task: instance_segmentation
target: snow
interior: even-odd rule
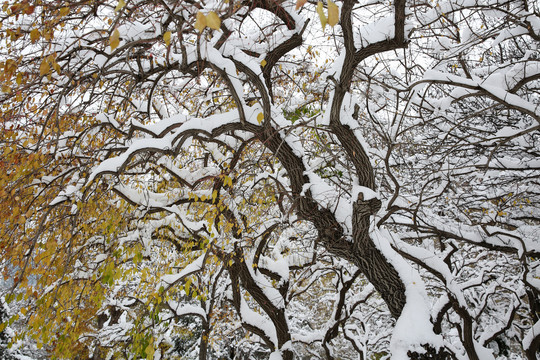
[[[285,306],[284,299],[276,288],[258,271],[253,268],[253,256],[245,256],[245,263],[250,275],[265,295],[268,300],[272,303],[272,305],[279,309],[283,309]],[[287,267],[284,269],[288,269],[287,263],[284,261],[266,261],[264,265],[269,267],[268,269],[278,274],[283,273],[283,270],[278,268],[280,265]],[[287,276],[288,279],[288,273]]]
[[[141,151],[161,151],[163,152],[172,149],[172,139],[169,135],[169,137],[157,139],[137,139],[130,145],[127,151],[116,157],[107,159],[93,169],[92,173],[89,178],[89,182],[93,181],[96,177],[96,176],[108,173],[117,173],[122,168],[127,165],[127,162],[132,156]]]
[[[505,40],[511,39],[518,36],[523,35],[528,33],[527,29],[521,26],[520,26],[510,29],[505,29],[495,38],[491,44],[491,47],[495,47]]]
[[[540,107],[530,102],[519,96],[509,92],[499,85],[498,86],[492,85],[492,81],[486,81],[464,78],[457,75],[449,74],[434,70],[429,70],[425,72],[422,82],[429,81],[448,83],[452,84],[454,86],[462,86],[467,88],[470,90],[484,91],[491,97],[500,102],[516,108],[537,118],[537,121],[540,122]],[[453,98],[457,98],[457,94],[453,94]]]
[[[531,24],[533,30],[537,35],[540,34],[540,17],[535,14],[530,14],[532,15],[527,16],[526,20]]]
[[[106,259],[108,258],[107,254],[99,254],[95,256],[94,261],[96,263],[100,263]]]
[[[527,283],[534,287],[538,291],[540,291],[540,278],[534,276],[530,273],[528,273],[526,279]]]
[[[85,181],[81,180],[76,183],[76,185],[68,185],[64,190],[60,191],[58,195],[49,203],[49,206],[53,206],[65,201],[69,200],[72,197],[77,195],[83,187],[84,186],[84,182]]]
[[[474,347],[477,355],[478,355],[479,359],[486,360],[496,359],[495,358],[493,354],[493,350],[487,348],[483,346],[478,342],[475,340],[473,340]]]
[[[112,115],[104,113],[101,113],[95,116],[96,120],[100,121],[103,123],[110,123],[113,127],[117,128],[121,128],[119,124]]]
[[[189,264],[177,274],[170,274],[162,276],[160,284],[158,288],[162,286],[168,287],[172,286],[184,278],[190,275],[199,271],[203,268],[205,259],[206,257],[206,253],[204,253],[195,260]]]
[[[313,198],[323,207],[327,208],[331,208],[335,203],[337,195],[336,190],[331,186],[326,183],[321,177],[316,174],[312,172],[305,172],[304,175],[307,175],[310,181],[309,183],[304,184],[301,195],[304,196],[309,189]]]
[[[537,338],[540,334],[540,321],[537,321],[527,332],[522,342],[524,350],[529,349],[535,338]]]
[[[10,355],[13,356],[15,359],[20,360],[34,360],[36,359],[25,355],[19,354],[13,354],[15,355]]]
[[[278,350],[276,350],[270,354],[269,360],[281,360],[283,359],[280,351]]]
[[[274,273],[279,275],[282,280],[280,282],[287,282],[289,279],[289,265],[287,261],[281,254],[274,250],[273,254],[277,259],[275,260],[269,257],[265,256],[261,256],[259,263],[259,268],[264,268]]]
[[[252,310],[248,305],[243,297],[241,299],[240,314],[242,321],[250,325],[262,330],[274,345],[275,348],[278,348],[277,334],[275,329],[273,325],[270,321],[260,314]]]
[[[369,23],[359,28],[359,39],[356,40],[357,44],[355,44],[357,48],[365,47],[371,44],[390,39],[394,37],[395,30],[394,21],[394,15],[395,14],[382,18],[374,22]]]
[[[373,199],[378,198],[378,197],[377,193],[373,190],[367,187],[356,185],[354,185],[351,194],[351,198],[356,200],[361,193],[365,201]]]
[[[390,349],[393,360],[408,360],[407,352],[411,350],[416,351],[421,353],[425,351],[421,346],[423,344],[429,344],[435,348],[439,348],[443,346],[442,337],[433,332],[429,309],[429,302],[424,284],[417,271],[412,268],[407,262],[392,249],[388,239],[392,239],[392,235],[386,230],[373,228],[372,233],[375,244],[388,260],[397,270],[406,288],[406,303],[401,315],[397,320],[392,336],[390,344]]]
[[[431,316],[437,314],[452,297],[474,317],[474,345],[481,359],[491,359],[495,354],[481,345],[509,318],[513,307],[499,310],[493,316],[478,304],[486,304],[484,299],[471,299],[470,292],[479,291],[479,297],[496,293],[498,286],[516,294],[515,307],[527,284],[540,290],[540,281],[533,267],[536,256],[529,256],[540,251],[533,204],[517,214],[510,214],[500,222],[508,221],[500,226],[486,215],[480,222],[466,220],[464,214],[451,214],[458,218],[455,222],[437,214],[438,205],[448,213],[453,205],[444,203],[445,194],[459,207],[466,204],[467,197],[485,197],[485,204],[511,187],[501,187],[490,192],[472,181],[470,194],[463,190],[469,179],[466,174],[476,170],[480,181],[522,175],[518,182],[525,182],[528,176],[538,178],[534,169],[540,166],[540,160],[532,156],[537,153],[538,122],[540,118],[538,100],[523,79],[540,75],[537,51],[528,32],[540,33],[540,17],[525,11],[517,12],[515,4],[509,2],[508,11],[518,20],[505,28],[480,28],[477,17],[487,15],[491,24],[499,24],[500,12],[484,10],[497,3],[487,0],[480,10],[477,0],[444,0],[425,6],[407,8],[407,21],[412,34],[409,51],[388,52],[382,59],[380,53],[355,78],[352,91],[356,92],[345,97],[340,116],[343,125],[348,126],[369,154],[384,159],[387,144],[368,136],[374,125],[380,136],[387,136],[395,151],[390,159],[390,169],[397,177],[396,199],[389,205],[402,206],[388,221],[409,229],[413,220],[420,224],[414,229],[398,233],[413,239],[409,244],[388,231],[372,229],[373,240],[397,270],[406,287],[406,307],[394,328],[385,311],[378,311],[384,318],[360,331],[360,310],[344,323],[345,331],[354,336],[355,344],[366,350],[365,357],[369,358],[370,344],[382,343],[386,352],[386,337],[393,330],[393,336],[390,344],[393,359],[404,359],[408,350],[423,350],[419,346],[425,342],[437,347],[442,345],[441,337],[432,333]],[[117,95],[120,100],[129,98],[129,90],[141,98],[133,100],[134,120],[124,122],[126,112],[109,102],[107,90],[97,95],[101,103],[91,102],[88,93],[79,97],[59,95],[60,112],[82,109],[83,103],[89,102],[88,114],[97,114],[95,119],[102,124],[84,134],[66,132],[56,139],[59,148],[55,155],[65,154],[66,150],[78,151],[77,156],[85,160],[85,142],[94,135],[100,135],[100,128],[116,127],[118,136],[92,155],[85,164],[98,164],[87,177],[86,165],[81,169],[82,180],[67,177],[74,169],[59,177],[45,176],[32,182],[36,189],[46,188],[52,192],[65,178],[69,183],[50,203],[51,206],[80,196],[86,180],[97,180],[100,175],[113,174],[136,162],[137,155],[152,152],[164,154],[156,164],[170,171],[165,175],[164,182],[177,176],[189,184],[161,194],[150,185],[138,191],[135,184],[143,176],[130,183],[129,176],[104,176],[100,180],[140,206],[132,215],[144,216],[149,210],[169,210],[169,217],[161,217],[160,213],[152,213],[157,218],[140,222],[140,228],[116,239],[121,246],[127,248],[134,239],[146,245],[144,250],[151,255],[155,243],[150,240],[153,230],[164,224],[178,225],[182,234],[192,231],[203,231],[209,222],[187,211],[183,201],[190,192],[198,197],[211,195],[210,181],[203,181],[222,174],[220,166],[231,157],[231,153],[210,142],[206,148],[191,146],[194,137],[204,138],[231,124],[241,129],[242,122],[262,128],[256,117],[264,110],[259,104],[247,106],[264,98],[234,64],[241,61],[264,84],[260,62],[268,51],[275,49],[294,34],[298,34],[311,15],[314,3],[296,12],[293,1],[282,4],[296,23],[292,30],[283,26],[261,26],[265,30],[259,34],[255,26],[252,29],[241,27],[251,20],[244,5],[223,23],[233,31],[221,47],[215,46],[223,31],[205,31],[203,37],[190,32],[195,11],[226,11],[218,0],[169,8],[172,21],[167,29],[174,31],[174,45],[178,42],[176,29],[184,36],[185,54],[173,52],[180,51],[175,45],[166,54],[161,38],[165,30],[159,8],[149,12],[129,13],[129,21],[115,22],[110,28],[100,24],[82,24],[80,29],[69,31],[50,46],[63,58],[89,61],[88,66],[72,73],[75,94],[78,89],[76,83],[79,70],[83,78],[94,70],[99,77],[110,71],[113,75],[106,80],[113,82],[115,74],[135,74],[138,70],[147,71],[151,65],[143,55],[139,59],[133,51],[130,61],[94,53],[103,47],[107,53],[107,35],[117,26],[122,35],[122,45],[131,40],[149,42],[152,46],[145,55],[153,55],[155,72],[148,75],[143,86],[127,89],[120,86]],[[268,167],[255,158],[262,153],[255,141],[250,142],[250,148],[241,154],[261,168],[240,168],[240,180],[247,172],[250,179],[243,183],[239,181],[233,189],[224,189],[224,202],[237,217],[241,214],[236,200],[263,187],[257,188],[257,181],[273,187],[278,181],[286,210],[282,213],[271,207],[258,219],[257,229],[238,242],[245,248],[249,274],[276,307],[286,310],[288,317],[304,321],[301,313],[289,312],[289,299],[286,301],[276,288],[291,280],[291,288],[309,293],[309,286],[294,282],[298,273],[314,271],[309,279],[311,286],[324,275],[323,266],[332,271],[350,270],[351,266],[312,245],[315,231],[295,214],[295,199],[287,197],[291,194],[288,174],[279,165],[270,164]],[[353,202],[360,196],[365,200],[381,198],[382,201],[392,196],[384,170],[379,162],[376,172],[378,192],[355,184],[353,170],[342,178],[354,180],[345,184],[336,184],[337,178],[321,178],[318,171],[335,155],[336,159],[344,154],[338,146],[328,150],[328,157],[320,156],[310,147],[314,140],[303,133],[321,125],[329,125],[333,86],[335,85],[329,77],[340,78],[345,54],[342,43],[342,29],[336,25],[331,34],[315,32],[312,19],[304,40],[329,52],[318,57],[331,57],[333,65],[324,66],[325,74],[311,85],[330,88],[330,100],[324,95],[309,104],[322,112],[303,123],[291,124],[282,111],[288,104],[305,105],[302,95],[297,91],[290,99],[277,99],[263,115],[303,162],[308,180],[302,190],[302,196],[309,192],[319,207],[329,209],[344,229],[345,236],[350,235]],[[462,137],[466,149],[471,144],[480,147],[504,144],[491,156],[486,152],[473,158],[456,159],[451,150],[443,154],[427,154],[425,159],[409,154],[417,149],[410,147],[410,138],[422,145],[440,138],[441,152],[444,152],[449,133],[469,125],[469,119],[451,118],[457,115],[456,99],[466,97],[461,110],[466,111],[467,101],[479,95],[477,104],[489,115],[492,100],[502,105],[497,108],[500,124],[475,124],[467,129],[476,131],[481,139]],[[394,15],[391,2],[363,1],[353,8],[355,45],[360,48],[394,37]],[[191,87],[200,93],[208,91],[196,101],[212,100],[213,91],[222,92],[225,98],[232,91],[237,97],[225,113],[194,116],[185,104],[165,104],[159,91],[179,94]],[[461,247],[455,255],[450,254],[451,248],[439,251],[438,242],[422,238],[422,230],[428,235],[440,230],[446,238],[442,240],[461,246],[463,243],[481,245],[485,247],[465,246],[487,254],[490,247],[504,247],[504,264],[497,258],[498,250],[491,253],[494,258],[488,266],[465,270],[470,260],[472,265],[481,260],[474,253],[464,261]],[[266,268],[281,278],[279,284],[251,268],[253,253],[247,249],[276,218],[280,224],[275,236],[269,238],[268,249],[259,259],[259,269]],[[262,329],[277,344],[275,329],[270,320],[247,296],[242,299],[240,314],[242,321]],[[206,266],[203,254],[175,274],[158,275],[153,280],[162,286],[172,287]],[[308,330],[314,323],[307,319],[308,324],[302,329],[291,328],[291,336],[297,341],[319,342],[332,322],[317,318],[318,323]],[[301,71],[313,71],[309,63],[295,66],[308,58],[306,54],[291,61],[290,58],[305,50],[303,46],[283,59],[284,68],[293,70],[294,79],[302,84]],[[405,104],[410,94],[399,90],[410,90],[407,77],[402,75],[404,65],[418,78],[418,85],[442,83],[431,87],[425,93],[415,92],[410,104]],[[192,314],[205,318],[211,311],[182,301],[169,301],[177,316]],[[107,258],[98,250],[88,256],[88,264],[78,261],[72,277],[91,277],[91,272],[82,271],[88,265],[94,266]],[[511,329],[529,327],[522,344],[528,348],[540,333],[539,323],[531,327],[530,319],[515,321]],[[244,139],[253,136],[245,131],[222,134],[216,140],[237,149]],[[410,266],[394,249],[404,252],[423,262],[422,276],[431,270],[440,278],[425,276],[426,286],[415,268]],[[455,350],[457,359],[462,348],[456,328],[444,329],[445,346]],[[519,59],[503,60],[510,39],[520,36],[518,41],[524,52]],[[452,27],[438,27],[443,17],[460,25],[462,40],[460,45],[447,36]],[[363,283],[348,294],[347,302],[361,301],[368,292],[373,291],[373,285]],[[190,65],[201,59],[211,66],[200,74],[191,76],[180,63]],[[372,111],[369,118],[352,119],[351,113],[356,103],[366,102],[363,109]],[[411,119],[394,115],[402,113],[417,115],[414,105],[422,102],[434,115],[427,114]],[[528,270],[525,285],[517,274],[502,275],[512,262],[518,263],[517,272]],[[211,88],[210,79],[223,77],[231,81],[232,89]],[[55,73],[52,82],[45,78],[42,83],[50,86],[51,95],[56,89],[54,81],[72,89],[71,80],[61,80]],[[459,64],[450,69],[460,52],[470,67],[471,78],[465,76]],[[130,327],[125,311],[115,329],[110,325],[103,332],[124,331]],[[106,244],[100,235],[86,238],[84,244],[103,250]],[[310,299],[307,308],[334,296],[336,281],[324,290],[332,294],[327,297]],[[491,48],[501,46],[503,51],[488,60],[476,61],[481,53],[486,59]],[[440,41],[440,46],[430,39],[419,40],[418,34],[433,31]],[[281,359],[284,349],[293,349],[291,342],[269,355],[272,360]],[[441,161],[431,176],[416,170]],[[214,228],[210,234],[220,241],[231,240]],[[369,299],[368,306],[383,304],[376,295]],[[197,159],[185,159],[184,153],[195,149]],[[227,285],[218,284],[217,297],[224,295]],[[113,13],[114,4],[107,11],[101,8],[111,18],[124,15]],[[206,161],[209,164],[197,165],[202,162],[199,151],[210,155]],[[37,45],[24,49],[23,54],[35,54]],[[153,82],[160,89],[153,94],[146,92]],[[260,51],[260,55],[252,56],[242,52],[247,49]],[[138,16],[151,13],[144,22],[133,22]],[[426,137],[431,134],[422,132],[423,126],[435,133],[433,140]],[[428,184],[421,196],[413,192],[424,184]],[[69,204],[72,215],[79,215],[77,206]],[[160,65],[171,71],[160,78]],[[538,193],[534,183],[524,193]],[[302,271],[289,271],[293,265],[303,265]],[[369,82],[370,94],[362,93],[364,84]],[[492,168],[482,173],[477,168],[487,164]],[[482,319],[488,316],[497,319],[487,325]],[[410,175],[400,161],[411,163]],[[201,105],[199,114],[214,111]],[[224,325],[235,331],[239,322]],[[188,27],[180,30],[174,24],[178,21]],[[508,107],[508,120],[499,109]],[[521,111],[522,115],[515,122],[510,118]],[[58,282],[48,286],[45,291],[52,292]],[[76,139],[77,149],[66,149]],[[31,28],[29,23],[20,24],[24,31]],[[380,148],[369,149],[369,143],[380,145]],[[507,285],[503,282],[517,279],[516,284]],[[409,213],[420,207],[414,219]],[[452,328],[455,318],[444,325]],[[329,142],[335,146],[335,138],[331,134]],[[397,89],[398,97],[386,88]],[[70,69],[71,65],[62,63],[62,69]],[[480,98],[489,98],[484,107]],[[260,10],[278,22],[274,15]],[[281,75],[276,66],[273,76]],[[521,89],[515,93],[514,87],[521,84]],[[443,260],[448,255],[452,266]],[[308,264],[311,259],[317,259],[317,264]],[[274,91],[282,86],[277,80]],[[128,5],[134,8],[138,0]],[[383,207],[381,220],[386,213]]]
[[[207,318],[205,311],[201,307],[188,304],[180,303],[176,301],[169,300],[167,303],[174,311],[176,316],[192,315],[196,315],[206,320]]]

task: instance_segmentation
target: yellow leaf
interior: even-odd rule
[[[319,1],[317,4],[317,12],[319,16],[323,30],[324,30],[327,23],[327,19],[324,13],[323,7],[323,3]]]
[[[196,21],[195,26],[194,24],[195,29],[201,32],[203,31],[207,24],[206,16],[202,13],[199,11],[198,13],[197,11]]]
[[[296,10],[300,9],[307,1],[308,0],[297,0],[296,5]]]
[[[126,4],[124,0],[119,0],[118,4],[115,9],[115,12],[117,12],[121,10]]]
[[[339,9],[337,5],[331,0],[328,0],[328,24],[333,27],[334,26],[338,23],[339,19]]]
[[[9,76],[17,70],[18,66],[16,61],[12,59],[7,59],[4,65],[4,70]]]
[[[167,47],[168,46],[170,45],[171,37],[171,33],[172,32],[168,31],[163,35],[163,39]]]
[[[147,359],[153,359],[155,351],[153,344],[153,342],[149,342],[151,343],[146,347],[145,352],[147,356]]]
[[[35,10],[35,6],[31,5],[30,6],[26,6],[24,10],[24,13],[28,15],[33,14]]]
[[[42,32],[42,36],[46,39],[45,40],[49,41],[53,38],[53,34],[54,34],[52,30],[48,29],[44,29]]]
[[[40,76],[43,76],[49,73],[50,69],[47,59],[48,58],[44,58],[41,63],[40,68]]]
[[[70,10],[70,8],[68,7],[64,7],[60,9],[60,16],[63,17],[67,16],[69,14]]]
[[[111,49],[112,50],[113,50],[118,47],[120,41],[119,39],[120,35],[118,29],[115,29],[113,33],[110,37],[109,41]]]
[[[61,68],[59,64],[55,61],[54,62],[53,60],[52,65],[54,69],[57,73],[58,74],[62,73],[61,72]]]
[[[33,29],[30,33],[30,38],[32,43],[35,43],[40,38],[41,34],[39,30],[37,29]]]
[[[16,79],[16,83],[19,85],[21,85],[23,80],[23,76],[22,73],[18,73]]]
[[[215,30],[217,30],[219,29],[221,24],[221,20],[217,14],[213,11],[210,11],[206,17],[206,22],[207,26]]]
[[[262,123],[262,122],[264,118],[264,116],[262,112],[257,115],[257,121],[260,123],[258,124]]]
[[[264,69],[265,65],[266,67],[267,61],[263,59],[260,64],[262,68],[263,67]]]

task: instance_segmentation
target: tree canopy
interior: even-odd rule
[[[266,0],[150,1],[144,0],[4,1],[0,15],[0,153],[0,262],[4,279],[1,296],[0,356],[79,359],[294,359],[536,359],[540,345],[540,5],[534,0],[376,0],[310,1]]]

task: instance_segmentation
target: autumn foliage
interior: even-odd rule
[[[462,1],[192,1],[98,0],[68,2],[6,0],[0,12],[0,266],[3,278],[0,304],[10,311],[0,330],[9,333],[9,353],[68,359],[258,358],[289,359],[306,357],[330,359],[431,358],[536,358],[540,344],[539,152],[540,148],[540,10],[535,2],[486,0]]]

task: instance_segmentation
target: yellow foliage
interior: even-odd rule
[[[323,3],[319,1],[317,4],[317,10],[316,10],[319,16],[319,17],[323,30],[325,29],[327,23],[327,19],[324,13],[323,4]]]
[[[41,34],[39,30],[35,28],[30,33],[30,38],[32,43],[34,43],[38,41],[41,36]]]
[[[115,49],[119,46],[120,40],[120,34],[118,30],[119,29],[115,29],[109,39],[109,43],[112,51],[113,50]]]
[[[43,58],[39,69],[40,73],[40,76],[44,76],[48,74],[50,70],[49,62],[47,58]]]
[[[126,4],[124,0],[119,0],[119,1],[115,9],[115,12],[117,12],[121,10]]]
[[[332,0],[328,0],[328,24],[333,27],[334,26],[339,22],[339,9],[338,7]]]
[[[221,20],[218,15],[214,11],[210,11],[206,16],[206,23],[208,27],[212,29],[217,30],[220,28],[221,24]]]
[[[308,0],[297,0],[296,4],[296,8],[294,8],[298,11],[307,1]]]
[[[206,17],[203,13],[199,11],[196,15],[196,22],[194,26],[197,31],[202,32],[207,25],[207,21]]]
[[[163,35],[163,39],[167,47],[168,45],[169,47],[171,40],[171,33],[172,32],[168,31]]]

